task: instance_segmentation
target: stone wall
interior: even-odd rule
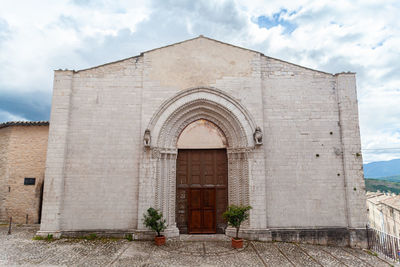
[[[335,88],[335,77],[330,74],[311,70],[270,58],[265,58],[264,87],[264,110],[265,126],[264,131],[267,137],[264,146],[266,153],[267,186],[266,190],[267,198],[268,226],[272,228],[302,228],[311,226],[318,227],[347,226],[346,213],[345,186],[343,180],[343,172],[341,150],[341,134],[339,124],[338,103],[337,94]]]
[[[120,229],[131,229],[136,227],[137,217],[138,158],[141,147],[140,117],[141,109],[141,76],[140,63],[136,57],[122,62],[75,73],[68,71],[60,71],[55,73],[55,83],[53,95],[49,148],[49,158],[46,176],[54,179],[55,183],[46,184],[45,189],[46,204],[44,208],[47,225],[43,224],[42,229]],[[59,218],[53,214],[61,214]]]
[[[8,154],[9,140],[11,131],[11,127],[0,128],[0,221],[4,222],[8,220],[5,203],[8,193],[8,185],[7,187],[9,172],[8,158]]]
[[[40,209],[41,193],[44,176],[46,155],[48,136],[48,126],[20,126],[11,126],[0,129],[1,140],[8,139],[8,147],[4,154],[7,158],[6,171],[2,171],[1,176],[3,182],[2,186],[3,202],[1,211],[2,215],[2,220],[12,217],[14,223],[38,223]],[[24,178],[35,178],[35,185],[24,185]],[[5,134],[9,138],[4,138]]]

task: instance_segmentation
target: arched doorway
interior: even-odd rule
[[[226,223],[223,219],[222,214],[226,210],[228,202],[228,182],[227,141],[225,135],[214,123],[203,119],[200,119],[191,123],[183,130],[178,139],[177,146],[178,150],[176,174],[176,222],[180,233],[200,234],[223,233],[226,227]]]
[[[254,135],[257,127],[249,112],[236,100],[224,92],[215,88],[192,88],[180,92],[160,105],[151,118],[146,129],[143,129],[144,152],[140,163],[139,184],[138,214],[143,214],[150,207],[154,207],[162,211],[168,225],[164,234],[170,237],[179,235],[176,218],[177,201],[176,182],[177,172],[178,140],[185,128],[194,122],[201,120],[205,120],[217,126],[222,132],[226,138],[226,150],[228,175],[227,180],[228,204],[245,205],[251,204],[249,191],[250,175],[250,159],[256,146]],[[250,212],[249,225],[256,225],[258,221],[254,215],[258,211],[257,216],[265,218],[265,209],[256,206]],[[137,223],[139,231],[146,231],[140,216]],[[258,196],[257,201],[263,201],[262,196]]]

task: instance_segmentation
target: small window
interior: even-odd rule
[[[35,180],[37,179],[33,178],[25,178],[24,181],[24,185],[35,185]]]

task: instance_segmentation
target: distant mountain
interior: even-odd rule
[[[395,160],[385,161],[373,162],[366,164],[364,164],[364,177],[367,178],[386,178],[389,176],[400,176],[400,159],[393,159]]]

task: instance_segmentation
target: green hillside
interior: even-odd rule
[[[400,182],[400,175],[396,175],[394,176],[377,177],[369,177],[365,176],[365,179],[383,180],[394,182]]]
[[[400,193],[400,182],[396,182],[384,180],[374,179],[365,179],[366,191],[377,192],[375,191],[387,192],[391,191],[390,192],[398,194]]]

